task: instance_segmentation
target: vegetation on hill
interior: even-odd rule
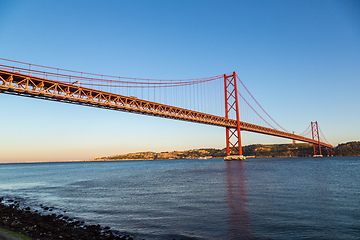
[[[107,161],[116,160],[146,160],[169,159],[189,159],[204,158],[221,157],[225,156],[225,154],[221,154],[222,150],[212,149],[197,149],[195,150],[182,151],[164,152],[157,153],[155,152],[145,152],[131,153],[122,155],[118,155],[100,158],[96,158],[95,160],[109,160]]]
[[[334,156],[360,156],[360,141],[355,141],[353,142],[349,142],[340,144],[336,147],[334,148],[333,152]]]
[[[303,143],[300,143],[296,144],[280,144],[264,145],[260,144],[245,146],[243,149],[243,155],[247,156],[264,157],[299,157],[312,156],[313,154],[312,150],[313,152],[312,144]]]
[[[226,149],[216,149],[210,148],[208,149],[199,149],[184,151],[160,152],[161,153],[151,152],[141,152],[97,158],[93,160],[100,161],[134,160],[146,160],[169,159],[194,159],[201,158],[205,159],[212,158],[222,158],[226,156]],[[306,143],[297,143],[295,144],[274,144],[266,145],[258,144],[243,146],[243,156],[254,157],[307,157],[313,155],[313,145]],[[337,145],[333,150],[333,156],[360,156],[360,142],[350,142]],[[326,149],[322,148],[323,155],[327,155]],[[232,154],[239,154],[235,150]]]

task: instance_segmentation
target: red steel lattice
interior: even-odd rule
[[[315,155],[322,155],[321,150],[320,138],[319,134],[319,130],[317,121],[313,122],[311,122],[312,136],[313,140],[317,141],[317,143],[313,143],[314,156]]]
[[[238,149],[238,155],[242,155],[241,137],[240,126],[239,112],[238,101],[238,97],[236,71],[232,75],[228,75],[224,74],[225,98],[225,118],[228,119],[230,114],[235,114],[236,122],[236,127],[226,127],[226,148],[228,157],[232,152],[233,150]]]

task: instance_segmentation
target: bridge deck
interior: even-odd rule
[[[89,106],[135,113],[180,120],[225,127],[236,128],[236,121],[231,119],[226,118],[185,109],[131,97],[120,95],[67,83],[32,76],[15,72],[0,69],[0,93],[10,94],[62,102]],[[244,122],[240,122],[240,130],[254,132],[312,143],[319,144],[316,140],[289,133]],[[321,142],[322,146],[333,148],[329,144]]]

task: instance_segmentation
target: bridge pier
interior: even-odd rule
[[[235,160],[239,160],[241,161],[246,160],[246,157],[242,155],[229,155],[223,158],[225,159],[223,160],[228,161]]]

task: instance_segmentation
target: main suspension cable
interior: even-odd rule
[[[262,110],[276,125],[286,132],[287,132],[289,133],[290,132],[285,129],[274,120],[263,108],[258,102],[247,88],[245,85],[237,75],[237,78],[245,89],[255,102]]]

